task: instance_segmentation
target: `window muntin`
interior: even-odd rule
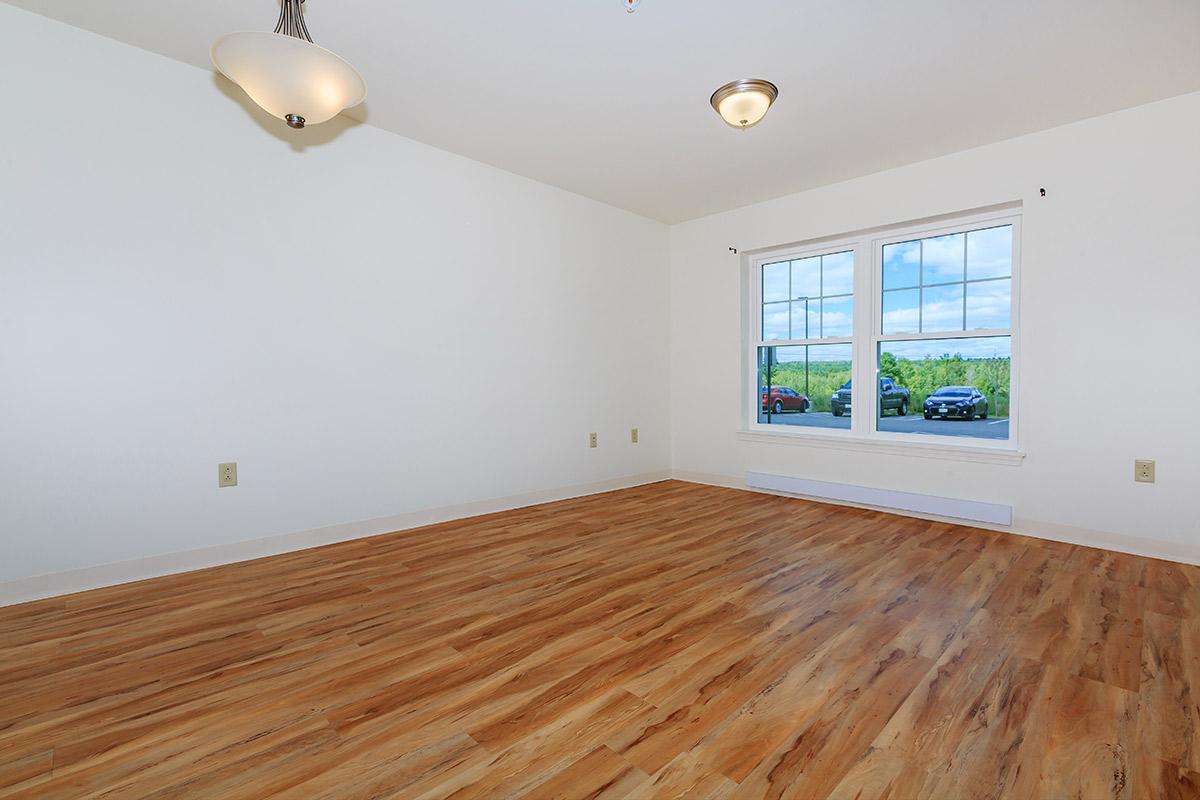
[[[854,303],[854,250],[831,251],[761,263],[760,269],[759,340],[756,345],[758,371],[755,419],[759,424],[800,426],[848,430],[851,422],[841,409],[835,415],[831,399],[837,388],[851,379],[853,363]]]
[[[1013,269],[1014,223],[984,224],[896,242],[884,241],[879,248],[879,323],[873,335],[878,376],[895,380],[898,389],[890,393],[881,390],[875,412],[875,430],[880,432],[1010,441],[1012,434],[1010,423],[1012,363]],[[955,394],[965,386],[968,396]]]
[[[841,428],[828,433],[902,442],[948,436],[977,447],[1011,448],[1015,442],[1016,266],[1019,212],[991,212],[923,226],[895,227],[890,234],[867,234],[829,246],[834,252],[815,251],[765,256],[753,264],[754,329],[750,359],[757,367],[750,423]],[[925,421],[924,402],[955,377],[968,385],[979,383],[975,418],[937,407]],[[789,408],[776,415],[770,402],[772,381],[778,389],[795,390],[808,404],[803,413]],[[896,383],[884,368],[888,358],[909,368]],[[838,386],[824,386],[834,361],[843,361]],[[855,400],[850,385],[878,387],[878,399],[865,390]],[[869,319],[854,320],[854,307],[873,310]],[[873,267],[855,283],[853,265]],[[850,267],[838,275],[837,255]],[[828,346],[843,345],[837,358]],[[988,405],[987,420],[982,419],[984,398]],[[831,420],[835,406],[842,414]],[[820,372],[822,386],[813,379]]]
[[[851,337],[853,328],[853,292],[854,254],[851,250],[761,264],[760,270],[761,292],[760,325],[761,341],[799,341],[817,339]]]
[[[1001,225],[884,244],[882,250],[881,335],[1007,329],[1011,323],[1012,251],[1013,225]]]

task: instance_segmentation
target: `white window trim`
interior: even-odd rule
[[[902,224],[875,231],[759,251],[744,259],[745,305],[743,396],[746,400],[739,440],[749,442],[806,445],[835,449],[987,463],[1020,464],[1026,455],[1019,450],[1019,326],[1021,209],[1011,208],[942,218],[935,222]],[[980,338],[991,336],[1011,336],[1011,354],[1009,436],[1007,440],[943,437],[914,433],[880,432],[871,393],[854,393],[849,429],[806,429],[800,426],[770,425],[759,422],[758,347],[775,346],[853,343],[852,378],[857,385],[871,386],[879,379],[876,355],[880,341]],[[1011,312],[1010,329],[882,335],[882,249],[885,244],[1004,224],[1013,225]],[[854,337],[773,341],[768,345],[761,339],[761,266],[766,264],[846,251],[854,251]]]
[[[760,430],[737,431],[737,440],[752,443],[799,445],[826,449],[983,463],[1014,465],[1022,463],[1026,453],[1014,449],[983,446],[906,441],[898,442],[885,437],[875,438],[856,436],[847,431],[837,431],[828,435],[798,431],[785,430],[768,432],[760,429],[771,427],[787,427],[759,425]],[[988,440],[968,440],[985,442]]]

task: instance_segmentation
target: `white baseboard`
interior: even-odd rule
[[[671,478],[668,469],[585,484],[574,485],[457,505],[423,510],[187,551],[156,555],[120,562],[0,582],[0,607],[66,594],[275,555],[447,521],[646,484]]]
[[[974,527],[1141,556],[1200,566],[1200,544],[1189,544],[1129,535],[1117,532],[1077,527],[1015,516],[1011,525],[999,525],[982,522],[969,523]],[[790,497],[802,496],[791,493],[749,486],[744,478],[734,476],[683,470],[671,470],[671,477],[676,480]],[[853,502],[825,497],[804,497],[813,501],[867,509],[936,521],[963,524],[962,520],[930,513],[876,506],[861,502]]]
[[[431,524],[651,483],[671,478],[689,482],[785,496],[797,495],[748,486],[743,477],[679,470],[661,471],[439,508],[435,508],[183,552],[156,555],[138,559],[0,582],[0,606],[8,605],[274,555]],[[976,522],[977,527],[1200,566],[1200,546],[1133,536],[1016,517],[1010,527]],[[809,498],[821,502],[865,508],[924,519],[960,523],[956,519],[912,511],[905,511],[828,498]]]
[[[746,484],[750,487],[809,497],[838,500],[851,503],[969,521],[1008,526],[1012,523],[1012,506],[985,502],[814,480],[774,474],[749,471],[746,475]]]

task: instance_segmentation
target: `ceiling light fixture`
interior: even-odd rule
[[[740,79],[721,86],[711,96],[710,103],[726,123],[733,127],[744,130],[760,122],[778,96],[778,88],[772,83],[762,79]]]
[[[366,84],[360,74],[346,61],[332,52],[313,43],[303,20],[303,0],[281,0],[280,16],[273,33],[263,31],[230,33],[216,40],[210,50],[212,62],[220,72],[242,88],[251,99],[273,116],[283,119],[291,127],[297,129],[327,121],[345,109],[361,103],[366,97]]]

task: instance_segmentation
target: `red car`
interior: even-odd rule
[[[805,412],[810,405],[809,400],[806,396],[788,387],[772,386],[769,391],[763,390],[761,394],[762,410],[766,412],[769,408],[773,413],[780,413],[787,411]]]

